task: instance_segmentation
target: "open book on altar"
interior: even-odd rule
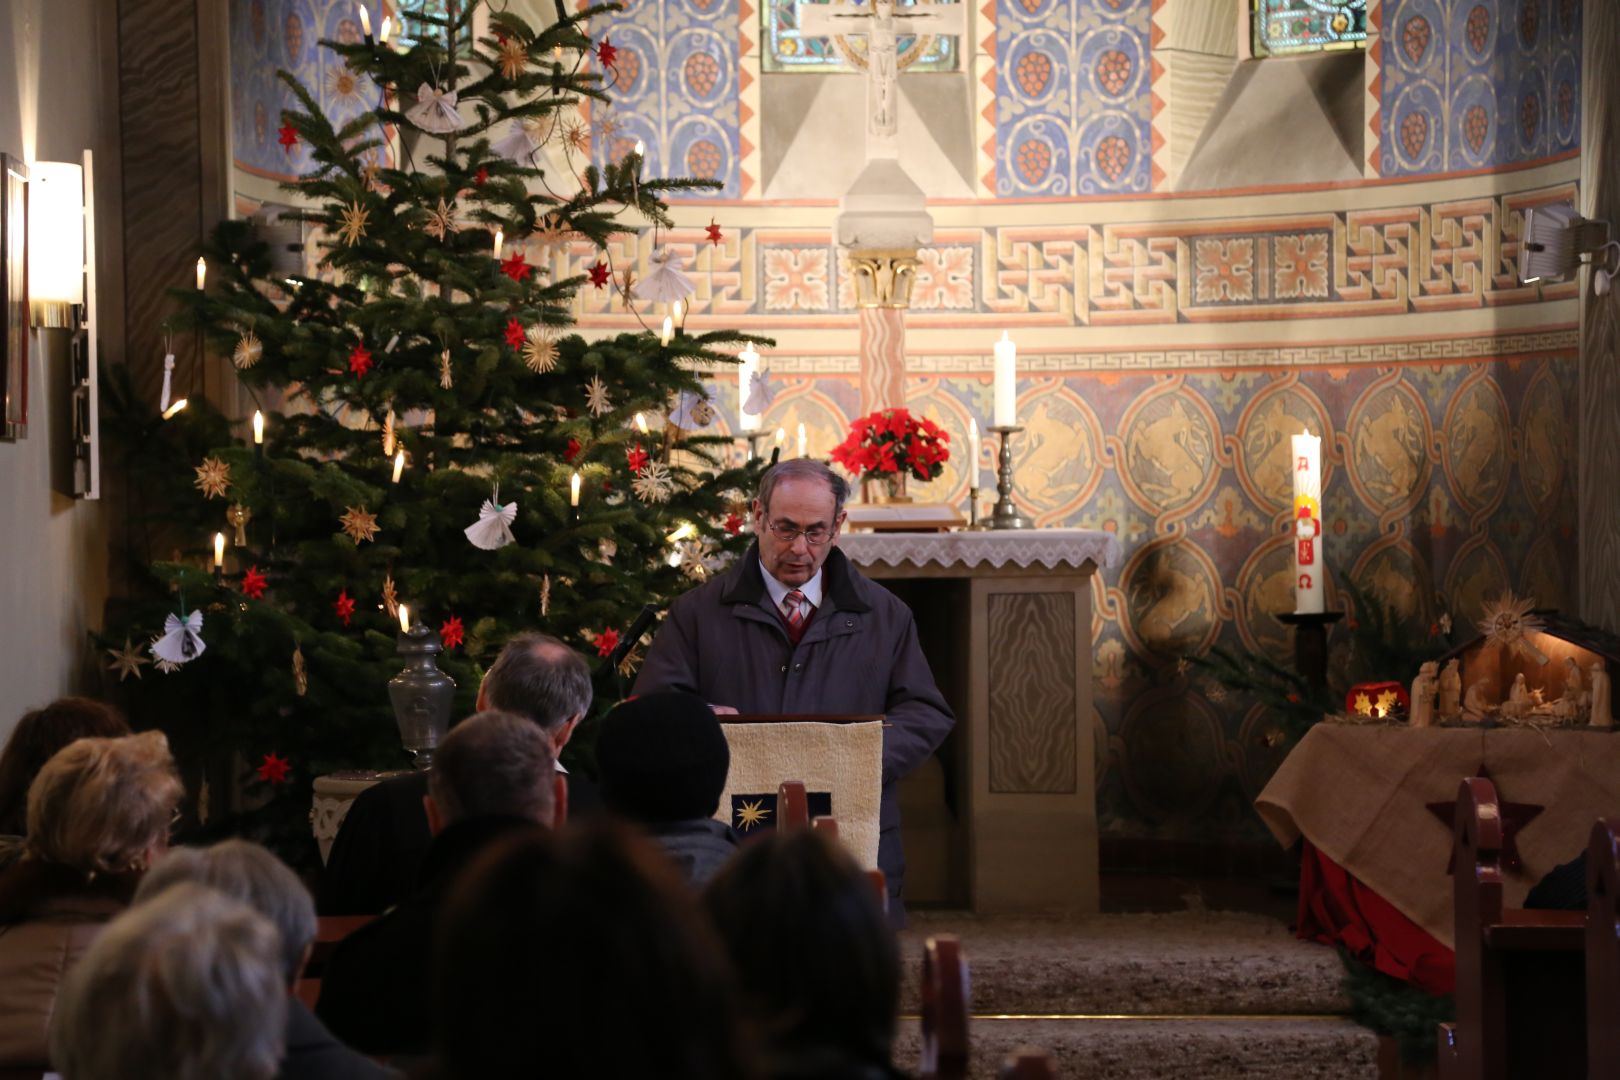
[[[838,819],[839,838],[866,870],[877,868],[883,757],[883,716],[797,715],[740,715],[719,717],[732,754],[729,773],[716,815],[744,835],[762,828],[775,828],[777,789],[784,780],[804,781],[812,817],[832,815]]]

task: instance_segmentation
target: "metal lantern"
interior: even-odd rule
[[[397,650],[406,660],[405,668],[389,682],[388,687],[403,745],[413,756],[415,769],[430,769],[435,749],[447,731],[456,687],[454,680],[437,668],[434,656],[443,650],[438,634],[427,626],[418,623],[399,635]]]

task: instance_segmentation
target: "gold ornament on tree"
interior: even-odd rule
[[[456,232],[458,228],[454,218],[455,205],[441,196],[435,209],[428,211],[428,220],[423,226],[423,231],[441,241],[445,240],[449,234]]]
[[[180,670],[180,665],[172,660],[166,659],[158,652],[158,647],[162,639],[160,635],[152,639],[148,646],[148,650],[155,657],[154,668],[161,674],[172,674]]]
[[[196,478],[194,486],[208,498],[224,497],[230,482],[230,466],[220,459],[211,456],[204,459],[203,463],[195,468]]]
[[[362,542],[374,540],[380,528],[376,523],[376,516],[362,507],[348,507],[340,519],[342,529],[357,545]]]
[[[118,673],[120,683],[132,675],[138,679],[142,677],[141,667],[151,662],[142,654],[140,649],[133,647],[130,639],[127,635],[123,649],[108,649],[107,654],[112,661],[107,670]]]
[[[567,247],[570,235],[569,231],[554,221],[552,217],[546,216],[532,237],[534,243],[544,251],[549,252],[561,251]]]
[[[302,697],[307,694],[308,684],[306,662],[299,643],[295,643],[291,661],[291,669],[297,696]]]
[[[382,427],[382,447],[383,457],[392,458],[397,447],[397,442],[394,411],[391,407],[387,412]]]
[[[240,370],[246,370],[251,368],[259,362],[263,354],[263,344],[252,331],[248,330],[240,335],[232,353],[233,364]]]
[[[545,574],[542,579],[539,596],[540,596],[540,613],[543,618],[549,615],[551,591],[551,580],[549,574]]]
[[[390,575],[386,575],[382,590],[382,597],[385,608],[390,618],[398,619],[398,598],[396,584]]]
[[[636,477],[632,484],[632,488],[637,497],[648,503],[662,503],[668,501],[673,491],[674,485],[673,475],[668,466],[661,462],[651,462]]]
[[[453,376],[450,350],[446,347],[441,354],[439,365],[440,384],[443,389],[448,390],[453,388]]]
[[[502,43],[499,51],[498,60],[499,67],[504,77],[509,80],[516,80],[522,76],[529,59],[527,46],[514,36],[508,36]]]
[[[529,369],[538,374],[548,373],[555,368],[558,355],[557,343],[550,328],[542,324],[528,328],[526,335],[526,342],[524,350],[524,360]]]
[[[246,546],[247,540],[245,533],[245,529],[252,517],[252,512],[242,503],[233,503],[227,510],[225,515],[227,523],[235,529],[234,535],[233,546],[238,547]]]
[[[566,148],[584,154],[589,154],[591,146],[591,133],[589,127],[584,124],[574,120],[565,120],[561,129],[563,142]]]
[[[340,219],[338,234],[345,246],[353,246],[366,235],[366,230],[369,219],[369,210],[361,206],[358,201],[353,201],[343,212]]]
[[[606,386],[598,376],[593,375],[585,387],[587,406],[593,417],[599,418],[612,409],[611,399]]]

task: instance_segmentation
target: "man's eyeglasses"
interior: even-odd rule
[[[820,546],[825,544],[831,539],[834,530],[824,525],[814,525],[807,529],[802,529],[783,523],[767,521],[767,527],[774,537],[785,544],[792,544],[802,535],[810,546]]]

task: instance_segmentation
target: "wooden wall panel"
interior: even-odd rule
[[[1074,651],[1076,637],[1074,599],[1070,593],[993,593],[989,598],[989,788],[994,793],[1028,794],[1073,793],[1076,789],[1076,733],[1078,709]]]

